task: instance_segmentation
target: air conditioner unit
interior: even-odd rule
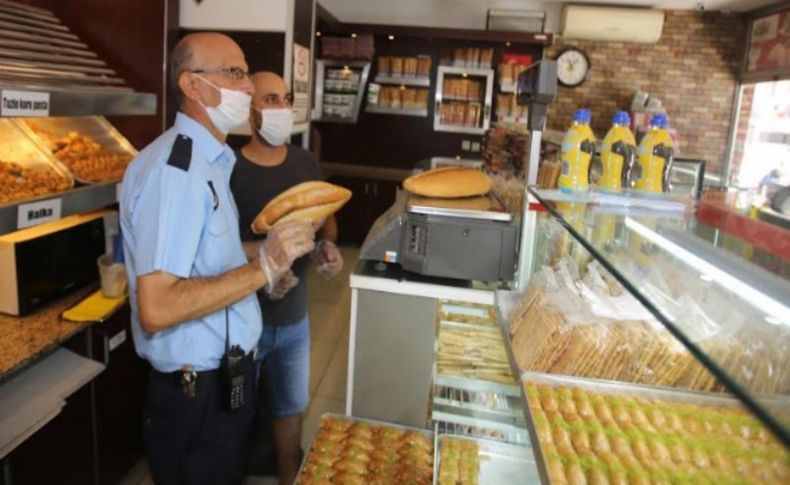
[[[664,18],[664,12],[659,10],[636,8],[626,8],[574,5],[566,5],[563,10],[561,35],[563,39],[570,39],[648,43],[655,43],[660,39],[662,31]]]

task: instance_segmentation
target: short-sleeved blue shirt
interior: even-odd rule
[[[159,271],[186,278],[217,276],[247,263],[238,229],[238,211],[229,188],[229,180],[235,160],[232,150],[215,139],[207,129],[185,114],[178,113],[174,126],[141,151],[128,167],[121,187],[120,216],[130,293],[133,337],[138,354],[160,372],[172,372],[188,366],[197,371],[217,369],[225,350],[226,322],[224,309],[201,318],[185,322],[154,334],[145,331],[140,327],[136,277]],[[229,306],[230,345],[238,344],[247,352],[257,345],[262,329],[261,311],[254,293]]]

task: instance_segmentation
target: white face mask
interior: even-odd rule
[[[269,144],[273,146],[279,146],[284,144],[290,138],[293,127],[293,113],[291,108],[270,109],[260,110],[255,108],[261,115],[261,125],[257,130],[261,137]]]
[[[200,79],[216,89],[220,92],[220,104],[214,107],[207,106],[200,101],[199,102],[205,109],[209,118],[216,128],[221,133],[226,134],[233,128],[243,123],[247,120],[252,99],[250,95],[242,91],[228,89],[218,86],[199,75],[194,74]]]

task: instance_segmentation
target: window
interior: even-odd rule
[[[738,187],[764,189],[769,185],[790,185],[790,80],[762,82],[742,85],[741,93],[741,103],[735,130],[732,162],[730,172],[732,182]]]

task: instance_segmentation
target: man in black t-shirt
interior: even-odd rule
[[[271,292],[259,291],[258,296],[263,314],[263,331],[259,345],[259,356],[262,360],[261,381],[265,399],[270,405],[273,418],[273,436],[280,484],[292,484],[296,477],[300,459],[301,419],[309,401],[309,325],[307,313],[307,292],[306,277],[311,257],[305,256],[294,261],[289,273],[285,275]],[[291,94],[284,80],[276,74],[264,72],[252,75],[255,92],[253,97],[250,120],[252,131],[251,141],[238,152],[230,183],[239,213],[241,239],[246,242],[262,239],[251,230],[252,222],[261,209],[273,198],[296,184],[321,178],[317,162],[310,153],[300,148],[286,144],[290,137],[292,126]],[[331,276],[339,272],[343,264],[340,253],[335,245],[337,226],[333,217],[328,219],[316,235],[317,249],[313,256],[322,275]],[[268,420],[263,412],[258,419],[265,431]]]

